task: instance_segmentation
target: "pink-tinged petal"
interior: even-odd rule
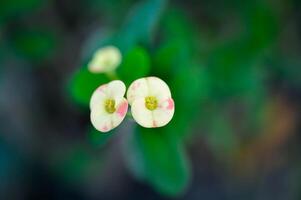
[[[106,132],[111,130],[119,125],[123,120],[126,114],[128,107],[128,102],[123,96],[125,93],[126,88],[123,82],[118,80],[116,80],[101,86],[96,89],[91,98],[90,102],[91,116],[90,114],[92,125],[98,130],[102,132]],[[115,106],[114,106],[116,110],[113,110],[113,113],[107,111],[105,107],[105,102],[109,99],[114,100]]]
[[[159,103],[159,108],[170,110],[173,110],[174,108],[174,102],[172,98],[168,98]]]
[[[129,86],[127,93],[127,98],[130,105],[132,105],[132,103],[135,99],[139,98],[143,98],[149,95],[149,91],[146,78],[141,78],[136,80]]]
[[[124,97],[122,102],[121,100],[121,103],[117,106],[117,110],[116,112],[120,117],[124,117],[126,115],[128,108],[128,103],[126,99]]]
[[[173,99],[169,98],[165,100],[164,99],[161,103],[160,101],[158,108],[153,111],[153,118],[156,123],[157,127],[161,127],[164,126],[170,122],[174,114],[175,106],[174,108],[174,103]]]
[[[132,103],[131,111],[134,119],[138,124],[146,128],[151,128],[156,127],[156,122],[154,122],[153,117],[153,113],[145,107],[145,99],[143,98],[137,98],[139,99],[135,99]]]
[[[108,84],[104,84],[100,86],[93,92],[93,93],[90,100],[90,109],[92,109],[95,105],[99,105],[101,104],[102,106],[101,102],[103,102],[107,97],[107,92]]]
[[[110,131],[113,127],[112,128],[111,115],[102,110],[93,108],[90,115],[91,122],[92,124],[95,128],[96,129],[101,132],[106,132]]]
[[[126,115],[128,108],[128,103],[126,99],[124,97],[123,99],[116,108],[116,112],[112,114],[112,125],[113,127],[117,127],[124,119]]]

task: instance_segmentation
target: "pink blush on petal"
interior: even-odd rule
[[[107,130],[108,132],[108,128],[105,124],[102,128],[102,130],[106,132]]]
[[[121,117],[123,117],[126,113],[128,108],[128,104],[126,101],[122,103],[119,107],[117,111],[117,114]]]
[[[154,127],[157,127],[156,121],[154,119],[153,122],[152,126]]]
[[[107,84],[103,85],[97,88],[97,90],[100,90],[98,91],[105,92],[103,91],[107,88]]]
[[[168,104],[166,108],[169,110],[175,109],[174,108],[174,103],[173,99],[170,98],[167,100]]]
[[[139,86],[140,88],[140,82],[135,82],[133,86],[133,90],[136,90]]]

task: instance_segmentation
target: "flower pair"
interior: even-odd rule
[[[172,118],[174,113],[174,104],[169,87],[164,81],[156,77],[146,77],[135,80],[129,87],[126,100],[124,97],[126,90],[125,84],[119,80],[112,81],[97,88],[92,95],[90,102],[91,118],[91,122],[96,129],[102,132],[107,132],[118,126],[124,119],[128,110],[128,104],[131,104],[131,112],[134,119],[141,126],[148,128],[152,128],[165,126]]]

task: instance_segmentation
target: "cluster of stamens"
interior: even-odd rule
[[[157,98],[152,96],[147,96],[149,97],[145,97],[145,105],[147,109],[152,111],[156,109],[158,107],[158,103]]]
[[[115,100],[111,99],[107,99],[105,102],[105,110],[109,113],[111,114],[115,112],[116,111],[115,104]]]

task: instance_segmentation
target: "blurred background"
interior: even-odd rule
[[[300,135],[301,69],[301,3],[297,0],[250,0],[246,1],[230,0],[189,0],[183,1],[147,0],[0,0],[0,199],[167,199],[212,200],[225,199],[262,200],[294,200],[301,199],[301,139]],[[115,45],[122,51],[123,59],[117,71],[119,77],[128,85],[137,78],[152,75],[160,77],[169,84],[176,106],[175,116],[167,127],[155,129],[143,129],[130,119],[126,119],[121,125],[109,133],[103,134],[95,130],[90,123],[88,102],[95,88],[109,81],[105,74],[91,74],[86,67],[95,50],[106,45]]]

